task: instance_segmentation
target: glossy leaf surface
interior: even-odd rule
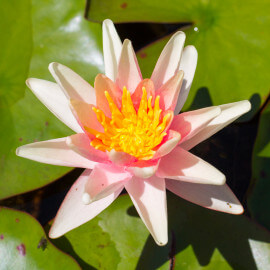
[[[79,265],[70,257],[59,250],[54,246],[51,243],[47,238],[44,231],[37,221],[28,214],[16,210],[0,207],[0,217],[1,221],[0,226],[0,269],[67,269],[76,270],[80,269]]]
[[[49,63],[54,61],[62,63],[73,69],[92,84],[95,75],[103,69],[103,59],[101,51],[101,27],[97,24],[90,24],[83,18],[84,6],[84,1],[75,1],[68,3],[64,0],[34,1],[22,0],[24,1],[1,1],[0,8],[1,21],[0,25],[2,38],[6,41],[0,44],[0,55],[1,59],[0,68],[0,85],[1,89],[0,100],[0,115],[1,119],[0,132],[0,174],[2,181],[0,181],[0,198],[7,197],[43,186],[55,180],[70,170],[69,168],[41,164],[15,156],[15,150],[18,146],[36,141],[46,140],[71,135],[72,131],[61,123],[31,92],[25,85],[26,78],[31,77],[53,80],[48,70]]]

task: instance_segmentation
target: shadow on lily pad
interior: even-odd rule
[[[136,269],[156,269],[160,267],[170,259],[174,261],[175,269],[183,269],[179,266],[183,263],[190,264],[190,256],[185,257],[185,263],[182,260],[181,254],[191,246],[197,261],[198,266],[215,265],[216,260],[211,260],[216,248],[222,256],[233,269],[257,269],[262,266],[267,267],[260,254],[261,252],[257,245],[253,251],[252,246],[252,242],[265,242],[258,245],[267,245],[267,253],[269,256],[270,246],[264,243],[270,243],[270,234],[245,216],[236,216],[209,210],[188,202],[171,194],[168,194],[168,210],[169,232],[170,239],[168,244],[164,247],[160,247],[155,244],[151,236],[149,236],[142,252],[138,263]],[[134,215],[134,210],[132,206],[127,213]]]

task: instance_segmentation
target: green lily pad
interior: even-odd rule
[[[269,144],[270,124],[270,103],[261,114],[260,119],[258,131],[256,141],[254,148],[252,160],[252,173],[253,171],[251,189],[248,200],[248,205],[252,216],[261,224],[270,230],[270,216],[269,212],[270,204],[270,154],[270,150],[267,151],[267,145]],[[266,153],[263,156],[262,153]]]
[[[266,34],[270,26],[269,12],[270,8],[270,2],[266,0],[256,1],[256,6],[252,0],[228,1],[212,1],[194,0],[188,1],[180,0],[166,1],[144,0],[135,1],[129,0],[114,0],[110,1],[100,0],[90,0],[88,6],[87,15],[90,20],[99,21],[109,18],[116,22],[132,22],[183,23],[188,24],[183,29],[187,35],[186,45],[191,44],[198,49],[198,64],[193,84],[187,101],[184,107],[184,111],[190,106],[198,90],[204,87],[208,88],[214,105],[218,105],[246,99],[252,99],[255,110],[251,111],[253,115],[266,98],[269,91],[269,85],[270,37]],[[147,47],[138,53],[140,65],[145,78],[150,76],[160,52],[164,45],[166,40],[162,40]]]
[[[262,157],[270,157],[270,141],[260,152],[258,155]]]
[[[60,269],[72,269],[80,269],[80,268],[76,261],[56,248],[46,237],[45,232],[36,220],[28,214],[15,210],[2,207],[0,209],[0,217],[1,221],[0,226],[0,253],[1,269]]]
[[[1,150],[0,159],[0,199],[31,190],[48,184],[68,172],[70,168],[61,167],[41,164],[15,156],[15,150],[18,146],[33,142],[68,136],[73,132],[63,124],[53,115],[38,100],[25,85],[26,78],[31,77],[53,80],[48,70],[48,64],[54,61],[62,63],[73,69],[84,77],[87,81],[93,82],[95,75],[103,70],[103,60],[101,50],[101,26],[97,24],[92,24],[86,21],[83,16],[85,4],[83,0],[68,2],[61,0],[40,1],[36,0],[32,1],[27,0],[19,1],[1,1],[0,8],[1,22],[0,22],[2,41],[0,45],[1,62],[0,67],[0,113],[1,117],[0,134],[0,146]]]
[[[174,264],[174,269],[260,269],[266,269],[270,262],[270,234],[245,216],[234,216],[209,210],[190,203],[168,192],[169,243],[163,247],[157,246],[138,216],[128,195],[121,196],[108,208],[93,220],[69,232],[61,238],[52,240],[55,245],[71,255],[78,261],[83,269],[165,269],[169,269],[170,265]]]

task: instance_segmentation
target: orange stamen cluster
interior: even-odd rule
[[[95,139],[91,141],[91,145],[97,149],[103,151],[109,151],[114,150],[127,153],[135,157],[140,160],[147,160],[152,158],[155,152],[153,149],[161,143],[166,134],[165,130],[172,117],[172,112],[170,112],[161,117],[162,110],[160,108],[159,104],[160,96],[156,96],[153,107],[152,104],[152,95],[147,100],[147,93],[144,87],[142,89],[142,96],[138,110],[137,112],[135,109],[129,92],[124,86],[123,90],[121,111],[117,106],[107,91],[105,91],[105,95],[108,102],[111,113],[111,119],[105,116],[104,112],[94,107],[93,109],[96,114],[98,120],[104,129],[104,133],[97,132],[91,129],[87,129],[91,134],[95,135]]]

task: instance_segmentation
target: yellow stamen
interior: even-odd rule
[[[110,151],[114,149],[117,151],[125,152],[135,157],[140,160],[147,160],[152,158],[155,152],[154,148],[161,143],[166,134],[165,130],[173,115],[172,111],[161,117],[162,110],[160,109],[159,104],[160,97],[158,95],[155,99],[153,108],[152,103],[153,97],[151,96],[147,97],[147,92],[144,86],[142,89],[142,96],[137,113],[134,107],[130,94],[130,93],[125,86],[123,90],[121,109],[119,109],[107,91],[104,92],[111,112],[111,119],[106,116],[102,111],[94,107],[93,109],[96,114],[98,120],[104,128],[104,133],[98,132],[90,128],[85,128],[88,132],[95,136],[95,139],[91,141],[91,145],[97,149],[103,151]]]

